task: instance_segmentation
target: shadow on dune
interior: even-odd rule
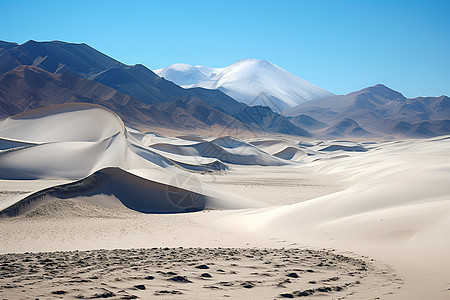
[[[87,177],[78,181],[45,189],[30,195],[0,212],[0,217],[11,216],[17,216],[28,212],[32,210],[48,199],[67,199],[81,197],[88,197],[96,195],[110,195],[115,197],[126,207],[133,210],[144,213],[180,213],[197,211],[205,209],[205,204],[206,196],[199,193],[145,179],[127,172],[119,168],[109,167],[98,171]]]

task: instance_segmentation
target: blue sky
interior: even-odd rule
[[[336,94],[343,94],[375,84],[382,83],[401,92],[407,97],[450,95],[450,1],[387,1],[351,0],[271,1],[102,1],[44,1],[1,0],[0,5],[0,39],[20,43],[32,39],[40,41],[49,40],[61,40],[69,42],[83,42],[127,64],[141,63],[152,69],[160,68],[175,63],[183,62],[190,64],[223,67],[243,58],[265,59],[274,63],[296,75]]]

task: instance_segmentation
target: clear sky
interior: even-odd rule
[[[0,40],[22,43],[28,40],[61,40],[69,42],[83,42],[127,64],[141,63],[152,69],[156,69],[180,62],[213,67],[223,67],[243,58],[265,59],[312,83],[337,94],[345,94],[380,82],[401,92],[407,97],[450,95],[450,0],[436,1],[365,0],[255,1],[197,1],[193,0],[177,1],[126,1],[42,0],[36,1],[0,0]]]

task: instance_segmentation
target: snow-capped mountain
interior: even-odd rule
[[[227,67],[221,68],[213,68],[202,66],[194,66],[186,64],[175,64],[162,69],[154,70],[156,74],[185,88],[198,87],[210,89],[218,89],[235,99],[250,105],[265,105],[269,106],[276,111],[281,111],[309,101],[309,100],[321,98],[333,95],[329,92],[314,85],[265,60],[247,59],[243,59]]]

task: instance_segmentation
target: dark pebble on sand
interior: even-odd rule
[[[67,294],[67,291],[59,290],[55,291],[52,291],[52,294],[58,295],[62,295]]]
[[[212,278],[211,274],[207,273],[203,273],[202,272],[201,277],[208,278]]]
[[[339,277],[332,277],[328,279],[331,281],[335,281],[339,280]]]
[[[294,278],[298,278],[299,277],[297,273],[293,272],[286,275],[288,277]]]
[[[186,278],[188,277],[184,276],[181,276],[179,275],[177,276],[176,276],[169,278],[169,280],[177,282],[190,283],[192,282]]]
[[[139,285],[135,285],[134,287],[137,289],[142,290],[146,290],[146,289],[145,285],[141,285],[143,284]]]
[[[300,297],[309,296],[313,294],[314,294],[315,291],[310,289],[302,291],[296,291],[292,293],[295,296]]]
[[[290,293],[284,293],[279,295],[282,297],[285,298],[294,298],[294,295]]]
[[[162,290],[160,291],[155,291],[155,295],[173,294],[184,294],[180,291],[174,290],[171,291],[167,290]]]
[[[253,288],[255,286],[254,283],[250,282],[251,281],[248,281],[244,282],[240,285],[243,286],[245,288]]]
[[[200,265],[199,265],[194,268],[201,269],[209,269],[209,266],[208,266],[204,264]]]
[[[322,292],[329,292],[333,290],[329,287],[320,287],[316,289],[317,291]]]
[[[110,291],[105,291],[104,293],[100,294],[96,294],[92,297],[95,298],[105,298],[114,297],[115,295],[116,294]]]

